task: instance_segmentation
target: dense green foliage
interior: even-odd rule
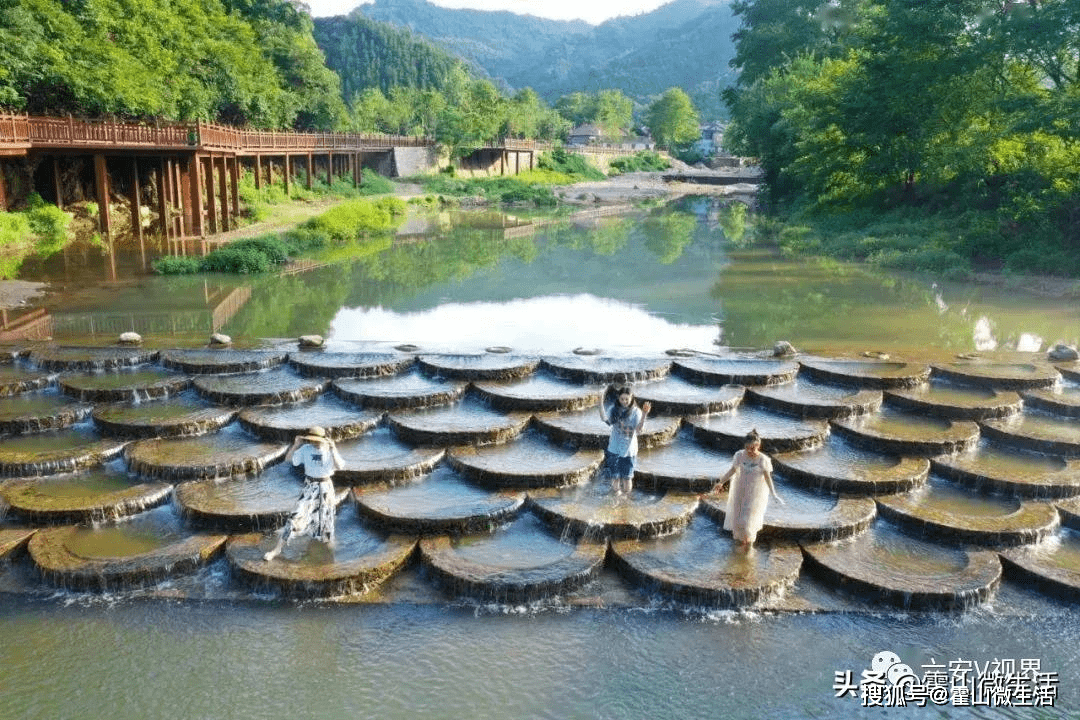
[[[634,106],[632,100],[617,89],[602,90],[595,94],[576,92],[563,96],[556,101],[555,107],[561,116],[575,125],[589,123],[597,126],[605,139],[617,140],[626,135],[632,123]]]
[[[8,279],[16,276],[23,261],[29,255],[35,253],[45,257],[60,251],[72,239],[71,224],[73,218],[71,214],[45,202],[37,193],[31,193],[22,211],[0,212],[0,279]]]
[[[1070,0],[1036,0],[1002,5],[981,0],[924,0],[919,3],[853,0],[816,6],[801,0],[745,0],[734,6],[744,21],[736,54],[744,72],[740,85],[725,93],[735,121],[726,138],[745,154],[760,157],[773,205],[793,223],[784,246],[868,259],[893,267],[961,271],[984,267],[1080,275],[1080,4]]]
[[[692,101],[685,91],[680,88],[672,87],[665,91],[661,97],[648,107],[644,121],[658,145],[674,148],[685,147],[696,141],[700,136],[698,115]]]
[[[377,88],[386,96],[395,88],[414,88],[422,90],[441,90],[449,84],[451,75],[462,67],[463,61],[428,42],[415,37],[406,29],[371,20],[358,12],[347,16],[314,19],[314,37],[326,55],[327,65],[341,77],[343,97],[351,98],[369,88]]]
[[[191,2],[138,0],[5,0],[0,3],[0,105],[39,114],[66,113],[95,116],[109,114],[132,118],[200,119],[268,127],[333,128],[345,118],[337,77],[327,68],[311,34],[311,19],[289,0],[196,0]]]
[[[706,118],[717,119],[726,114],[719,97],[720,89],[734,81],[735,75],[728,63],[734,53],[730,37],[738,25],[730,3],[705,0],[675,0],[651,12],[611,19],[595,27],[579,22],[554,21],[532,16],[439,7],[423,0],[377,0],[356,9],[370,18],[407,28],[482,68],[493,78],[504,80],[510,87],[531,87],[548,100],[589,88],[610,88],[619,90],[641,107],[646,106],[672,84],[685,88]]]

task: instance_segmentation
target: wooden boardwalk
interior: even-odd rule
[[[19,186],[37,189],[62,208],[72,200],[61,179],[78,172],[87,159],[92,159],[94,188],[102,234],[109,238],[114,224],[109,204],[114,190],[122,187],[131,207],[131,232],[142,242],[144,207],[156,215],[156,232],[170,240],[182,240],[216,234],[236,227],[240,213],[238,183],[242,168],[253,171],[257,189],[278,180],[287,192],[301,170],[309,190],[316,174],[324,175],[327,182],[350,177],[354,186],[360,186],[362,163],[392,154],[396,149],[434,147],[432,138],[358,133],[262,131],[241,129],[206,123],[145,123],[34,116],[0,113],[0,161],[8,160],[6,168],[0,164],[0,210],[8,209],[8,174],[24,173]],[[25,163],[11,165],[20,157]]]

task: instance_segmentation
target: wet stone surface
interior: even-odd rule
[[[1000,552],[1014,584],[1075,600],[1073,580],[1053,577],[1054,568],[1076,572],[1076,535],[1060,526],[1080,527],[1080,428],[1070,402],[1080,391],[1070,379],[1048,390],[1025,390],[1026,403],[1018,413],[1013,392],[935,380],[911,390],[889,389],[886,407],[874,409],[878,393],[858,389],[881,378],[820,381],[805,373],[793,381],[795,363],[745,356],[632,359],[619,372],[671,366],[672,376],[636,381],[635,393],[655,404],[640,441],[634,492],[617,496],[599,462],[610,433],[597,409],[607,372],[624,359],[588,355],[559,361],[583,371],[573,380],[542,369],[518,380],[440,381],[413,367],[414,357],[379,349],[354,353],[296,352],[291,367],[251,373],[253,360],[281,363],[286,352],[166,351],[194,362],[204,383],[242,387],[245,399],[203,397],[194,389],[152,400],[70,402],[48,384],[61,372],[81,385],[132,390],[132,381],[181,377],[160,363],[125,369],[44,371],[13,355],[1,369],[18,382],[26,375],[44,378],[45,388],[0,397],[0,417],[24,417],[22,410],[93,404],[93,427],[82,412],[69,428],[0,437],[0,566],[8,586],[32,593],[37,584],[106,591],[163,583],[149,592],[169,596],[221,592],[230,597],[326,597],[365,602],[400,599],[401,588],[432,603],[447,595],[485,603],[638,604],[643,596],[698,605],[796,610],[870,609],[880,602],[914,609],[965,608],[988,599],[998,584]],[[303,488],[298,469],[279,462],[291,438],[316,423],[330,428],[347,465],[337,472],[339,542],[333,546],[299,539],[272,563],[261,559]],[[784,505],[772,502],[754,556],[733,557],[729,534],[721,530],[724,496],[709,494],[754,426],[764,435]],[[339,391],[296,402],[248,407],[243,422],[231,423],[255,386],[278,377],[317,386],[339,373],[377,376],[338,378]],[[827,423],[793,417],[794,410],[856,397],[872,400],[861,417]],[[698,404],[744,392],[722,386],[733,381],[762,386],[747,394],[789,404],[706,413],[717,406]],[[781,549],[797,562],[799,553],[780,538],[800,538],[807,548],[803,569],[775,584],[765,581]],[[510,352],[482,356],[425,356],[430,365],[495,367],[517,359]],[[223,533],[251,533],[235,538],[226,573],[210,568],[188,575],[220,554]],[[1005,413],[1011,417],[981,419],[983,438],[958,413]],[[215,590],[199,589],[202,573],[213,573]],[[388,414],[398,419],[400,435],[377,419]],[[853,538],[831,544],[811,541],[850,533]],[[907,364],[898,362],[890,382],[906,376]],[[885,377],[889,368],[875,360],[870,369]],[[994,552],[962,552],[978,544]],[[604,555],[607,539],[621,548]],[[115,357],[107,347],[96,358]]]
[[[688,523],[698,506],[698,498],[695,494],[671,492],[659,494],[634,490],[629,494],[616,494],[605,480],[596,480],[585,485],[563,490],[534,490],[529,493],[529,508],[563,537],[593,542],[607,538],[637,539],[665,535],[680,529]]]
[[[929,456],[957,452],[974,447],[979,438],[979,426],[969,421],[952,421],[934,417],[929,418],[890,409],[886,409],[874,415],[852,419],[832,421],[834,430],[850,441],[872,450],[896,455]]]
[[[984,435],[996,441],[1016,447],[1045,453],[1071,457],[1080,457],[1080,419],[1066,418],[1034,412],[1026,412],[1020,416],[1003,419],[982,421],[980,426]]]
[[[528,431],[520,437],[505,444],[471,448],[456,448],[450,451],[449,458],[451,465],[469,479],[483,486],[497,489],[506,488],[562,487],[583,482],[595,474],[600,465],[603,455],[597,450],[579,450],[553,444],[534,431]]]
[[[524,378],[534,373],[540,363],[540,359],[501,354],[479,354],[477,355],[420,355],[417,360],[420,367],[426,374],[435,377],[463,380],[507,380]]]
[[[828,423],[816,420],[802,420],[780,415],[754,407],[741,407],[733,411],[717,415],[689,417],[684,420],[693,430],[695,437],[698,441],[733,451],[744,447],[746,435],[756,429],[761,437],[763,449],[767,452],[788,452],[808,449],[820,445],[829,433]]]
[[[165,367],[191,374],[218,374],[251,372],[275,367],[285,362],[287,354],[283,352],[265,351],[237,351],[229,349],[209,349],[207,350],[166,350],[161,353],[161,364]]]
[[[852,595],[908,609],[947,610],[963,610],[989,600],[1001,581],[1001,566],[995,553],[988,551],[968,551],[943,547],[900,532],[879,521],[867,532],[836,543],[807,544],[803,546],[809,569],[825,581]]]
[[[1049,503],[1025,502],[1010,498],[995,498],[977,495],[971,491],[943,480],[932,478],[926,485],[907,494],[876,497],[881,513],[895,522],[909,526],[936,540],[949,543],[991,546],[1011,546],[1036,542],[1054,530],[1059,524],[1057,511]]]
[[[277,405],[312,400],[323,392],[329,383],[325,380],[303,378],[283,369],[262,372],[227,375],[200,376],[195,378],[194,385],[199,394],[215,403],[245,406],[252,405]]]
[[[282,459],[287,449],[285,444],[253,441],[239,432],[234,431],[190,438],[141,440],[132,444],[125,452],[129,470],[148,478],[174,481],[224,477],[259,473],[266,467]]]
[[[924,364],[875,360],[836,360],[821,358],[799,358],[800,374],[818,381],[874,389],[910,388],[919,386],[927,380],[930,374],[930,368]]]
[[[1023,405],[1017,392],[986,387],[961,386],[940,381],[934,381],[921,387],[904,390],[890,390],[885,393],[886,401],[892,406],[911,412],[956,420],[978,420],[1008,416],[1021,412]]]
[[[187,522],[194,526],[229,531],[251,531],[272,530],[281,526],[292,513],[303,490],[303,475],[289,463],[279,463],[254,476],[219,478],[183,483],[176,487],[176,502]]]
[[[1074,418],[1080,418],[1080,385],[1070,381],[1052,389],[1030,390],[1022,393],[1026,406],[1041,411]]]
[[[783,502],[770,498],[766,509],[763,526],[757,535],[760,539],[793,542],[815,542],[839,540],[862,532],[868,528],[878,514],[873,500],[869,498],[838,497],[813,492],[774,480],[777,492]],[[727,489],[711,493],[702,497],[702,510],[722,526],[726,517],[728,494]]]
[[[346,467],[338,470],[334,477],[335,483],[363,485],[379,482],[390,483],[415,479],[432,471],[445,455],[445,448],[417,447],[398,440],[388,428],[378,428],[358,438],[338,443],[338,448]]]
[[[907,458],[868,451],[848,442],[835,434],[823,446],[804,452],[773,454],[774,471],[790,481],[812,489],[859,494],[877,494],[907,491],[926,482],[931,462],[921,458]]]
[[[127,404],[98,404],[92,414],[94,423],[105,436],[120,438],[141,438],[195,436],[217,431],[230,423],[236,416],[237,410],[212,405],[193,394],[186,394],[153,403]]]
[[[101,522],[135,514],[169,502],[172,484],[157,482],[144,483],[128,476],[122,463],[113,462],[101,467],[91,468],[77,473],[10,481],[0,488],[0,496],[10,507],[9,512],[31,524],[68,524]]]
[[[999,554],[1007,577],[1027,586],[1034,586],[1045,593],[1063,600],[1074,602],[1080,600],[1080,534],[1076,530],[1064,529],[1039,544],[1002,550]]]
[[[0,435],[35,433],[66,428],[86,418],[93,409],[92,405],[75,401],[47,391],[0,398]]]
[[[802,562],[801,552],[797,546],[785,545],[780,546],[758,545],[747,551],[737,549],[729,536],[725,536],[717,524],[705,517],[697,516],[681,533],[659,539],[636,541],[619,541],[612,544],[612,556],[621,574],[643,589],[696,606],[739,607],[751,606],[763,599],[775,597],[791,586],[797,580]]]
[[[669,444],[640,451],[637,461],[634,482],[640,489],[662,492],[668,490],[688,492],[709,492],[732,464],[732,453],[705,446],[693,440],[691,432],[682,432]]]
[[[6,365],[0,365],[0,398],[46,388],[54,381],[56,374],[51,372],[38,371],[20,366]]]
[[[24,551],[30,539],[37,531],[37,529],[31,528],[14,528],[6,527],[0,529],[0,562],[8,562]]]
[[[635,391],[639,403],[646,401],[652,402],[652,412],[656,414],[679,415],[687,414],[692,415],[716,413],[732,410],[742,402],[745,389],[740,385],[712,386],[702,386],[677,377],[671,377],[663,380],[638,386]]]
[[[329,437],[338,440],[356,437],[373,429],[383,417],[382,411],[361,410],[335,397],[323,395],[311,402],[283,406],[246,408],[239,413],[239,422],[244,429],[265,440],[291,442],[295,436],[314,426],[319,426],[325,429]]]
[[[801,379],[797,379],[789,384],[747,389],[748,401],[768,409],[804,418],[833,419],[867,414],[877,411],[882,403],[882,393],[878,390],[862,390],[841,386],[832,386]]]
[[[1059,498],[1080,495],[1080,460],[1072,460],[1004,447],[984,440],[975,449],[961,454],[941,456],[932,460],[935,472],[949,479],[977,490],[1010,496],[1034,498]]]
[[[183,528],[171,508],[165,507],[141,515],[121,523],[99,526],[64,526],[41,530],[30,540],[29,551],[45,582],[67,589],[116,590],[152,584],[165,579],[189,573],[206,564],[222,550],[227,539],[224,535],[189,534]]]
[[[433,472],[419,479],[390,488],[358,487],[354,491],[360,514],[374,525],[386,531],[425,535],[446,534],[464,534],[489,530],[518,515],[526,498],[523,492],[504,492],[494,493],[470,484],[460,475],[447,466],[437,466]]]
[[[504,382],[475,382],[473,387],[478,396],[495,408],[506,411],[563,411],[578,410],[599,405],[605,388],[601,385],[576,383],[544,374],[537,374],[523,380]]]
[[[119,455],[124,448],[125,442],[105,438],[94,430],[82,426],[63,430],[6,438],[0,445],[0,477],[25,477],[73,472],[101,464]]]
[[[284,596],[297,598],[351,596],[362,596],[372,591],[406,565],[415,550],[415,537],[387,535],[363,525],[349,509],[339,509],[334,543],[330,545],[306,537],[298,538],[286,546],[278,557],[271,561],[263,560],[263,554],[275,544],[272,536],[257,533],[235,536],[229,540],[226,553],[233,573],[239,581],[258,592],[274,591]]]
[[[621,358],[587,355],[572,355],[574,356],[545,357],[542,362],[547,369],[558,376],[585,383],[625,383],[655,380],[667,376],[671,368],[671,360],[652,358]]]
[[[515,604],[534,602],[573,592],[595,577],[603,565],[606,547],[603,543],[567,543],[552,536],[533,516],[527,514],[489,534],[460,537],[436,537],[422,540],[420,545],[423,564],[438,585],[450,594],[484,601]]]
[[[337,380],[333,382],[332,389],[340,397],[349,402],[371,409],[395,409],[429,407],[448,404],[462,398],[468,385],[460,381],[446,381],[428,378],[414,371],[404,375],[381,379]]]
[[[735,357],[730,358],[693,357],[691,358],[679,358],[673,361],[672,373],[693,382],[712,385],[739,384],[746,386],[772,385],[790,382],[794,379],[800,367],[793,361],[788,361],[742,358]]]
[[[933,376],[964,383],[1009,390],[1017,390],[1052,387],[1061,377],[1055,368],[1045,363],[1012,363],[998,362],[982,359],[975,359],[933,365]]]
[[[53,347],[33,350],[30,354],[30,360],[42,370],[81,370],[85,371],[106,370],[133,366],[152,362],[156,360],[159,354],[157,350],[133,348]]]
[[[404,372],[415,364],[415,356],[389,353],[306,353],[296,352],[289,355],[289,364],[300,374],[306,377],[333,378],[371,378],[392,376]]]
[[[387,422],[399,438],[415,444],[446,446],[503,443],[519,435],[531,421],[531,415],[521,413],[502,413],[474,400],[466,400],[458,404],[436,408],[394,412],[387,415]]]
[[[187,376],[155,369],[139,369],[76,375],[66,374],[58,376],[58,383],[63,393],[80,400],[98,402],[142,401],[172,396],[182,392],[191,386],[191,378]]]
[[[1076,382],[1080,382],[1080,361],[1075,361],[1071,362],[1055,363],[1054,367],[1060,372],[1062,376]]]

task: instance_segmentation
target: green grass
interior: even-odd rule
[[[375,200],[365,199],[354,199],[336,206],[289,231],[279,234],[274,233],[236,241],[213,251],[203,258],[165,257],[153,262],[153,268],[160,274],[191,274],[201,272],[216,272],[246,274],[264,273],[284,265],[290,258],[317,251],[338,249],[346,255],[355,252],[367,252],[367,238],[374,237],[377,241],[402,222],[407,204],[397,197],[384,197]]]
[[[609,164],[609,168],[616,173],[645,172],[655,172],[670,168],[670,162],[665,159],[655,152],[651,151],[642,151],[630,156],[626,156],[613,159]]]

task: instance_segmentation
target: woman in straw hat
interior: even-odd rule
[[[294,536],[307,534],[328,544],[334,542],[335,490],[331,479],[335,470],[343,467],[344,463],[332,439],[327,436],[325,429],[317,426],[309,429],[306,433],[295,438],[285,457],[286,463],[291,459],[294,466],[304,465],[305,486],[296,508],[281,534],[274,548],[264,554],[264,560],[273,560]]]

